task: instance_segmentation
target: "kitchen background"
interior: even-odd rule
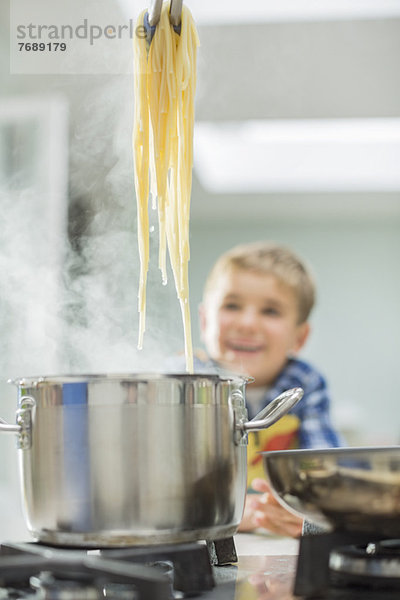
[[[303,355],[315,363],[331,383],[334,421],[353,444],[387,444],[400,442],[400,421],[397,396],[400,349],[400,17],[400,0],[325,2],[259,0],[248,4],[236,1],[185,0],[198,25],[200,40],[196,110],[195,159],[191,215],[190,287],[195,346],[201,345],[197,316],[204,278],[218,255],[236,243],[267,238],[290,245],[311,264],[318,284],[318,303],[312,319],[313,333]],[[173,281],[163,287],[156,267],[157,227],[155,218],[151,246],[153,251],[148,290],[148,321],[144,351],[136,351],[138,262],[131,140],[133,105],[131,40],[101,40],[97,46],[81,43],[79,62],[69,63],[68,52],[59,57],[58,70],[24,68],[16,51],[16,0],[0,2],[0,196],[2,220],[0,231],[0,338],[0,416],[11,422],[15,420],[16,389],[6,381],[19,376],[74,372],[134,371],[150,369],[182,349],[183,334]],[[0,539],[26,536],[20,508],[15,439],[0,435]],[[81,22],[83,18],[124,24],[146,6],[145,1],[113,0],[80,3],[70,0],[67,11]],[[46,15],[47,0],[35,0],[35,10]],[[53,11],[66,8],[53,1]]]

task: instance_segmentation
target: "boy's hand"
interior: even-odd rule
[[[266,480],[262,479],[254,479],[251,484],[253,489],[259,492],[264,492],[261,494],[248,494],[246,498],[245,508],[243,518],[238,531],[240,532],[251,531],[257,528],[264,528],[275,534],[292,537],[300,537],[302,531],[303,519],[287,510],[275,499]]]

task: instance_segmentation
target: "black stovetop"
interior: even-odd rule
[[[365,587],[364,583],[340,581],[329,584],[328,562],[330,550],[347,541],[334,533],[301,537],[299,555],[268,555],[274,546],[269,546],[266,536],[265,555],[235,557],[235,547],[232,539],[216,543],[198,542],[150,547],[136,547],[87,551],[83,549],[55,548],[35,543],[4,543],[0,545],[0,600],[173,600],[187,597],[205,600],[293,600],[306,599],[339,600],[398,600],[400,596],[398,582],[382,590],[379,582]]]

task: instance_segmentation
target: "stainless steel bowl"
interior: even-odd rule
[[[392,537],[400,537],[400,446],[392,447],[362,447],[313,450],[296,450],[269,452],[262,453],[265,472],[277,499],[285,506],[310,521],[330,530],[375,532]]]

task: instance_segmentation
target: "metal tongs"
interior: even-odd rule
[[[158,23],[160,19],[163,2],[163,0],[152,0],[150,7],[144,18],[144,25],[146,29],[148,43],[150,44],[155,32]],[[171,25],[172,25],[176,33],[180,34],[181,30],[181,17],[183,0],[170,0],[169,16]]]

